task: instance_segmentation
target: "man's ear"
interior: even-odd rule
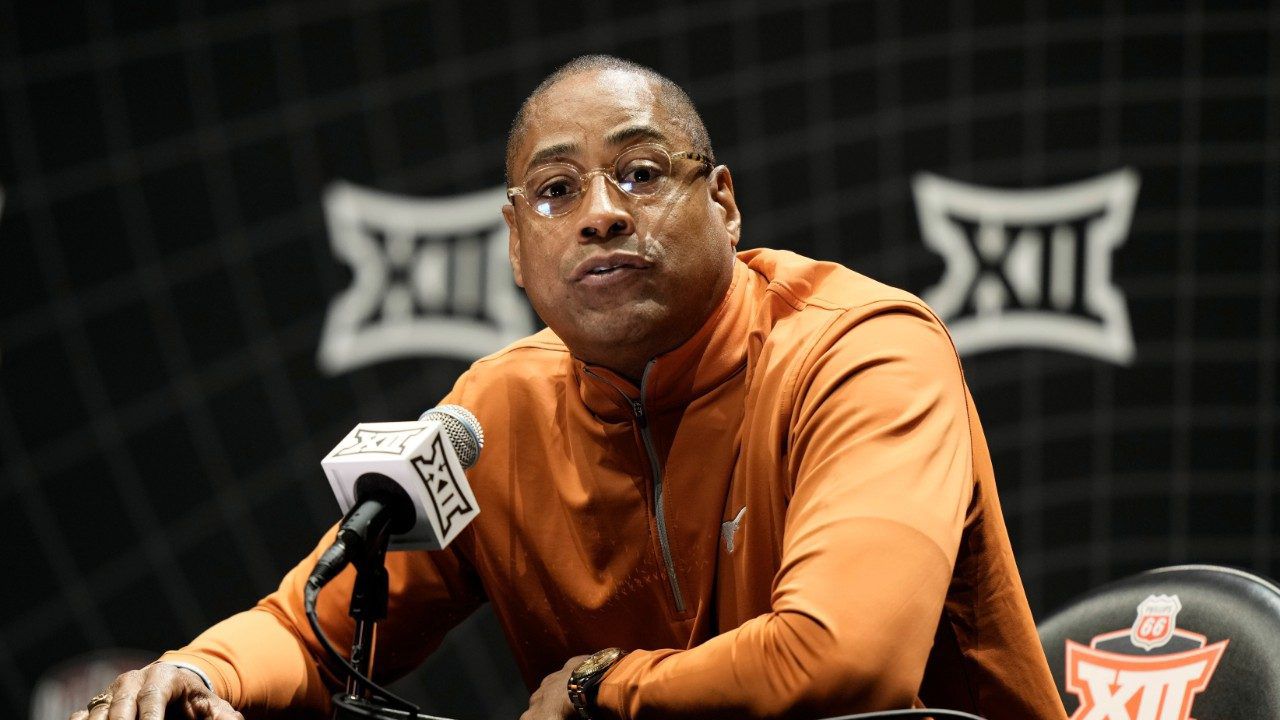
[[[515,284],[519,287],[524,288],[522,270],[519,256],[520,240],[519,230],[516,222],[514,206],[506,203],[502,208],[503,218],[507,225],[509,233],[509,259],[512,267]]]
[[[731,173],[727,166],[721,165],[712,170],[712,175],[710,179],[712,200],[718,210],[722,222],[731,239],[731,246],[736,248],[740,240],[741,216],[736,201]]]

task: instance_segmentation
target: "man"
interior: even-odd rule
[[[469,477],[483,513],[446,552],[392,553],[390,618],[380,626],[375,675],[389,679],[421,662],[448,630],[484,601],[492,602],[532,695],[525,718],[807,718],[923,704],[973,711],[993,720],[1063,718],[1023,593],[1001,517],[986,445],[953,348],[939,320],[918,299],[837,266],[765,249],[735,255],[741,221],[729,169],[716,165],[703,124],[683,91],[649,69],[595,55],[569,63],[534,91],[513,123],[507,159],[511,204],[504,207],[514,275],[549,328],[474,364],[446,400],[473,410],[490,439]],[[167,702],[213,718],[324,708],[338,683],[302,615],[302,589],[315,553],[254,609],[218,624],[165,662],[119,678],[88,715],[92,720],[152,717]],[[349,642],[349,572],[321,595],[320,616],[335,641]]]

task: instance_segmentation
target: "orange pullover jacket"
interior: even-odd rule
[[[726,299],[693,339],[648,363],[639,388],[611,371],[582,364],[547,330],[476,362],[445,400],[472,409],[486,431],[487,446],[468,475],[482,513],[445,552],[392,552],[390,618],[379,626],[374,675],[385,680],[410,670],[437,646],[445,633],[484,601],[492,603],[527,684],[532,688],[571,657],[614,645],[633,650],[606,675],[598,694],[599,715],[608,718],[808,718],[921,703],[979,713],[990,720],[1060,720],[1065,717],[1036,634],[1003,523],[986,443],[955,352],[943,325],[920,300],[840,267],[780,251],[741,252]],[[301,590],[318,555],[331,542],[333,530],[258,606],[210,628],[184,649],[163,656],[204,668],[220,695],[251,716],[325,708],[337,682],[304,618]],[[321,621],[341,648],[349,646],[352,621],[345,615],[353,576],[348,569],[320,595]]]

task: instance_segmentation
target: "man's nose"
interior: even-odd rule
[[[592,242],[635,233],[634,219],[622,199],[620,190],[613,187],[608,179],[601,175],[588,178],[584,193],[579,224],[580,239],[584,242]]]

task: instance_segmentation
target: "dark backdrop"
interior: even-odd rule
[[[0,595],[0,709],[24,717],[35,679],[60,660],[99,648],[167,649],[267,592],[338,514],[317,461],[355,421],[412,418],[448,389],[466,361],[428,357],[391,360],[328,376],[315,359],[328,302],[350,284],[352,272],[332,255],[320,197],[335,179],[414,196],[447,196],[499,187],[506,125],[524,94],[552,67],[583,51],[609,51],[653,66],[684,85],[702,109],[720,158],[734,169],[744,220],[744,247],[774,245],[842,263],[918,293],[938,282],[943,261],[923,244],[910,185],[920,170],[990,187],[1039,188],[1130,167],[1142,178],[1128,241],[1114,253],[1114,280],[1127,299],[1137,351],[1129,366],[1047,349],[1011,349],[966,357],[967,376],[986,425],[1025,587],[1039,616],[1093,585],[1143,568],[1196,559],[1280,575],[1277,346],[1280,252],[1280,6],[1263,2],[890,0],[841,2],[713,2],[665,6],[641,2],[467,3],[388,0],[289,2],[5,2],[0,2],[0,504],[5,590]],[[460,629],[407,688],[437,712],[475,718],[518,714],[524,696],[492,621],[483,614]]]

